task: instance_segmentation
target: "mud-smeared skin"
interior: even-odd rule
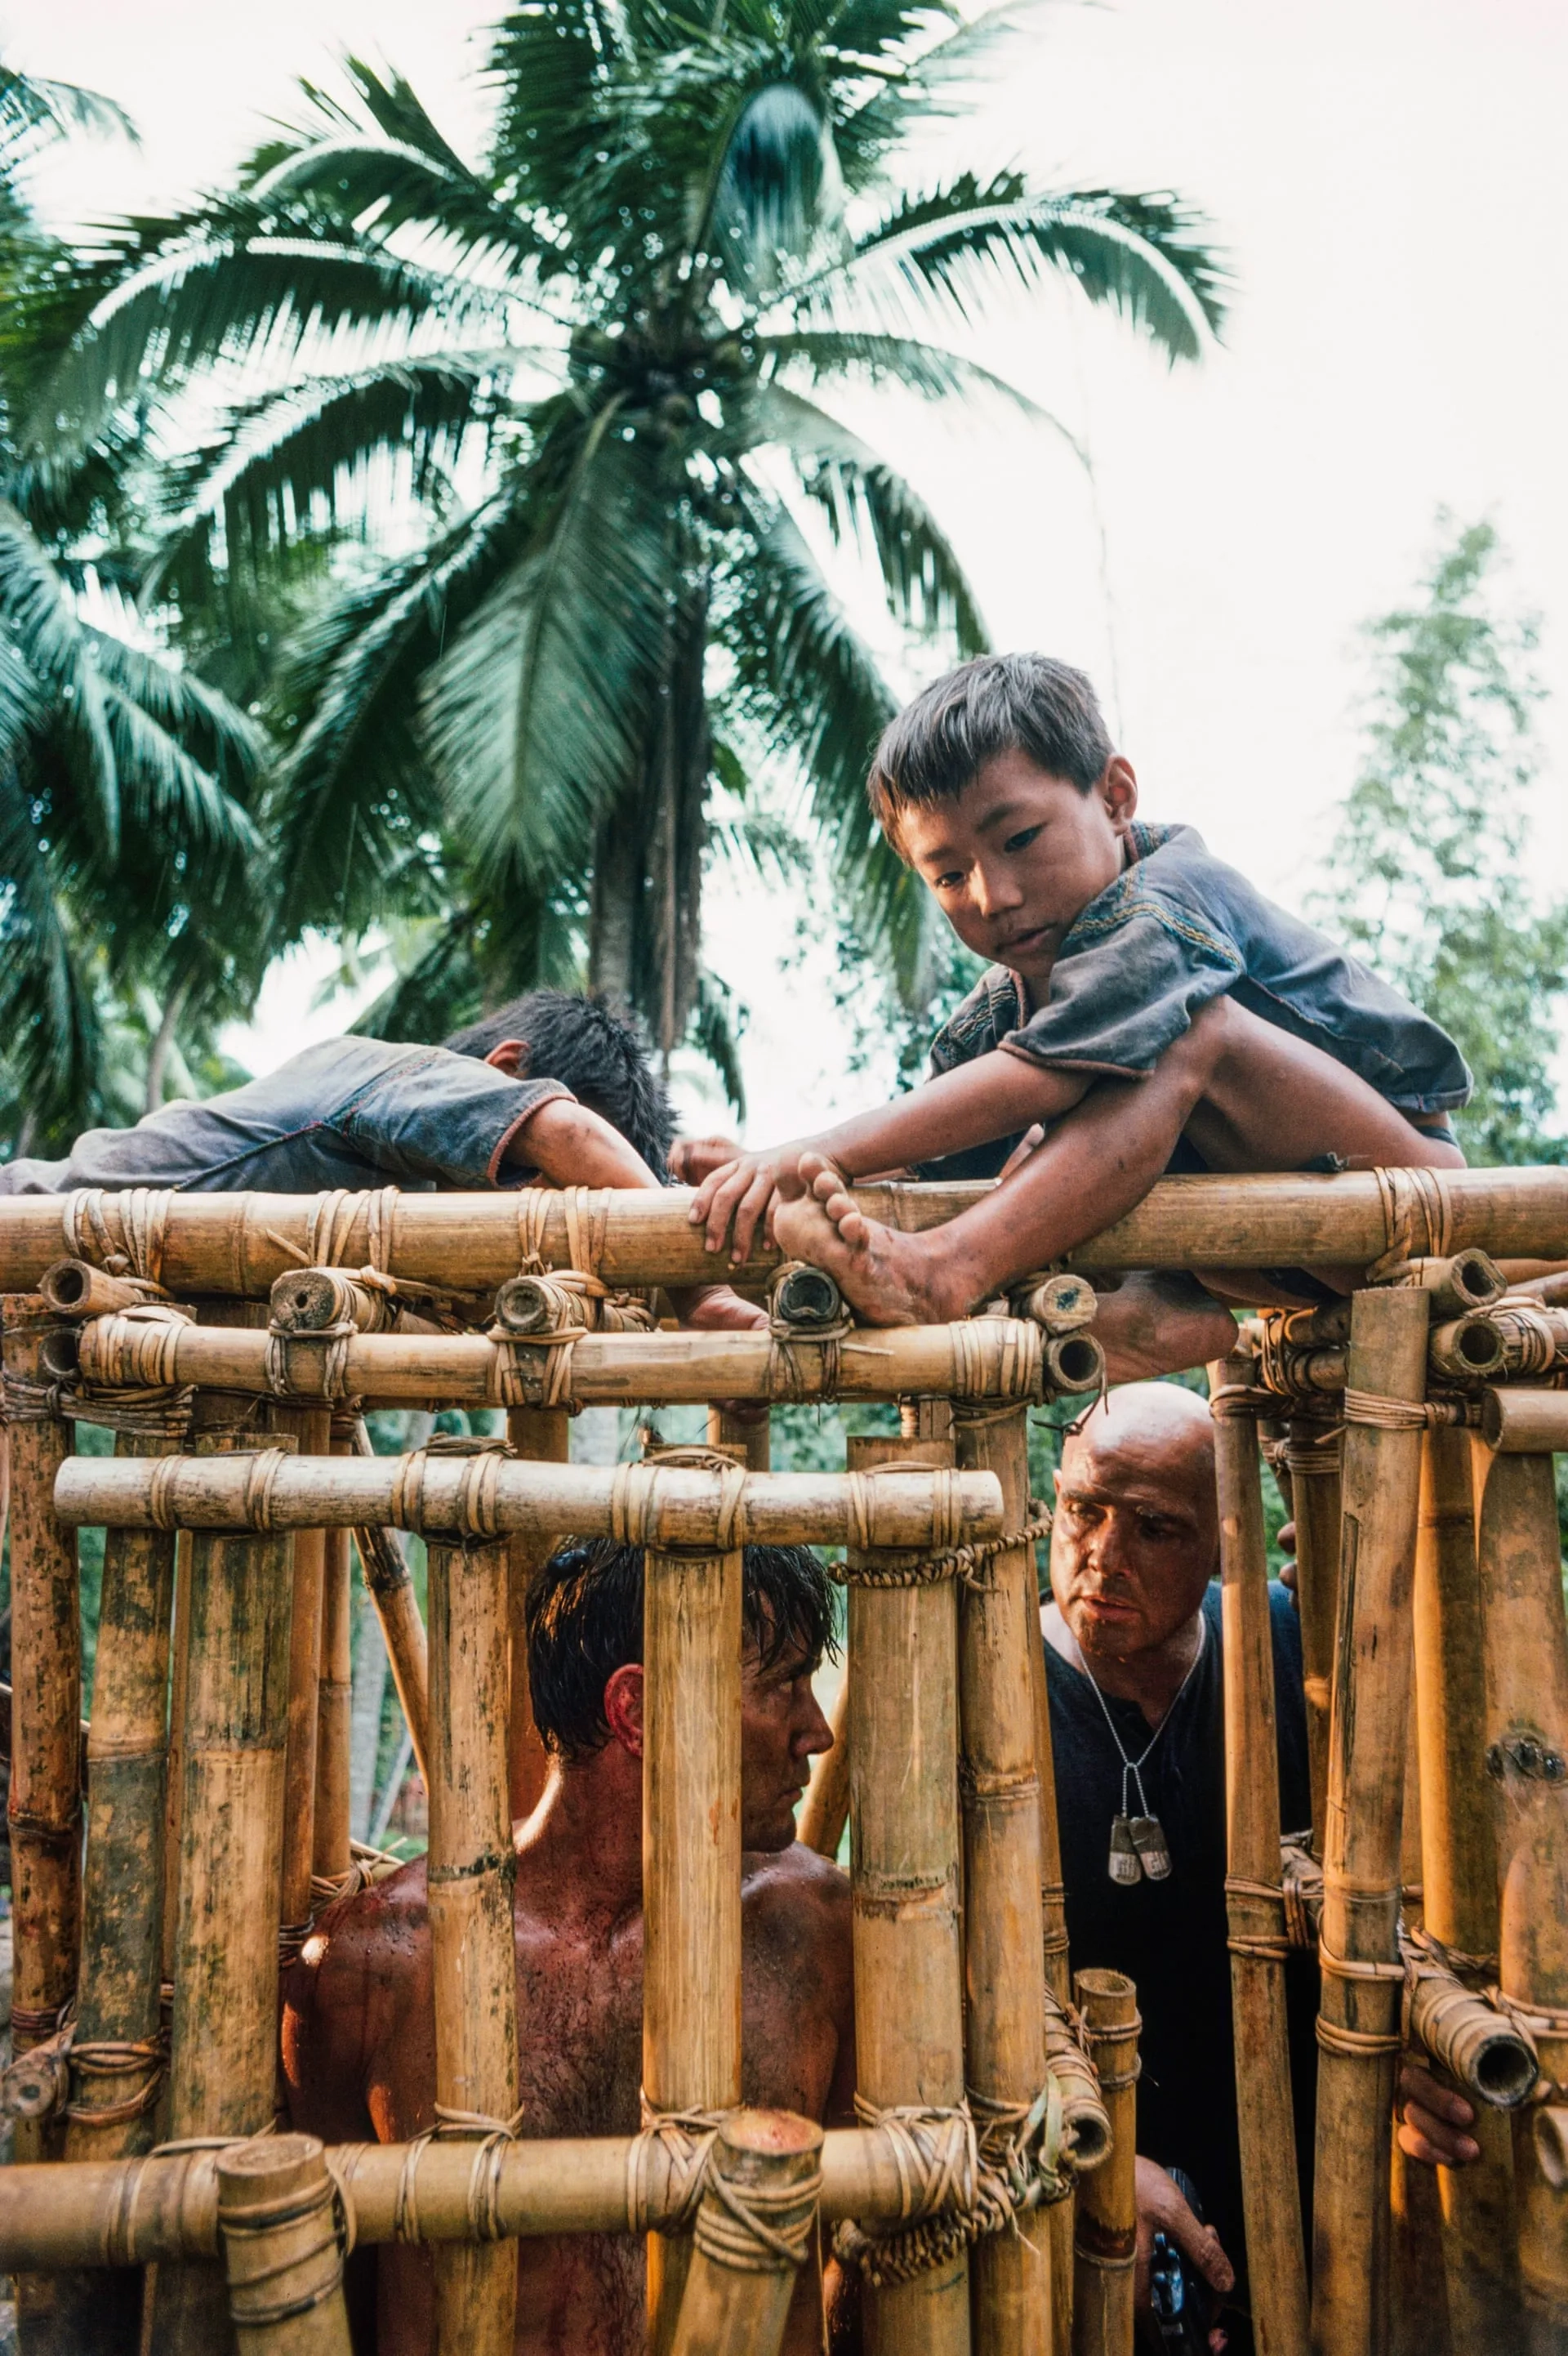
[[[290,1984],[283,2038],[294,2125],[331,2139],[405,2139],[433,2124],[434,2045],[423,1860],[376,1889],[329,1912]],[[574,1875],[558,1843],[520,1833],[515,1913],[521,2085],[529,2132],[544,2137],[633,2133],[638,2126],[644,1927],[640,1903],[594,1907],[581,1899],[593,1867]],[[747,1853],[743,1899],[743,2100],[821,2119],[844,2117],[853,2084],[848,1884],[838,1869],[797,1844],[775,1854]],[[636,2356],[643,2347],[643,2247],[633,2238],[594,2235],[519,2243],[517,2356]],[[379,2253],[379,2356],[424,2356],[434,2348],[431,2265],[425,2251],[388,2247]],[[803,2351],[820,2348],[820,2324],[803,2297],[793,2312],[786,2347]]]

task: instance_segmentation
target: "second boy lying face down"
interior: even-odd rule
[[[787,1251],[830,1269],[864,1318],[882,1325],[959,1317],[1027,1272],[1048,1266],[1133,1207],[1168,1167],[1256,1172],[1381,1165],[1448,1167],[1463,1160],[1446,1117],[1469,1096],[1470,1075],[1449,1037],[1373,973],[1211,856],[1191,828],[1139,824],[1134,769],[1112,746],[1087,680],[1038,656],[974,661],[927,691],[887,731],[870,775],[870,801],[886,835],[931,890],[959,938],[992,966],[935,1044],[933,1079],[890,1106],[769,1152],[687,1149],[673,1166],[700,1183],[691,1211],[710,1248],[744,1257],[763,1220]],[[1198,1285],[1132,1279],[1103,1308],[1100,1328],[1115,1378],[1194,1364],[1232,1345],[1223,1270]],[[1004,1173],[997,1193],[942,1227],[917,1235],[892,1232],[859,1211],[848,1189],[857,1180],[943,1162],[953,1174]],[[1349,1269],[1246,1276],[1235,1298],[1309,1301],[1350,1285]]]

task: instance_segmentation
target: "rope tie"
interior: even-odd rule
[[[1401,2026],[1389,2031],[1361,2030],[1328,2019],[1320,2010],[1316,2022],[1317,2041],[1323,2050],[1352,2058],[1370,2059],[1402,2051],[1405,2040]],[[1406,1976],[1404,1961],[1347,1958],[1335,1955],[1318,1940],[1318,1960],[1324,1976],[1352,1984],[1397,1986],[1403,1990]]]
[[[80,1332],[80,1376],[90,1388],[101,1380],[112,1398],[146,1394],[150,1403],[179,1396],[179,1348],[184,1333],[197,1323],[191,1312],[172,1303],[145,1302],[89,1321]]]
[[[499,1536],[498,1494],[501,1468],[515,1453],[506,1440],[480,1440],[459,1435],[439,1435],[422,1448],[396,1460],[387,1520],[394,1526],[419,1531],[426,1526],[425,1477],[430,1457],[465,1457],[451,1514],[434,1526],[458,1531],[465,1539],[494,1539]]]
[[[343,2183],[328,2166],[325,2183],[303,2194],[296,2190],[267,2201],[241,2206],[220,2201],[219,2225],[225,2242],[261,2239],[286,2224],[322,2218],[327,2228],[316,2242],[238,2280],[230,2277],[229,2292],[237,2325],[254,2327],[275,2324],[312,2312],[336,2295],[342,2282],[346,2259],[353,2245],[352,2212]],[[335,2255],[331,2271],[312,2286],[290,2298],[270,2301],[253,2299],[252,2292],[330,2252]]]
[[[125,2096],[106,2104],[87,2101],[80,2094],[64,2105],[67,2118],[103,2126],[126,2124],[155,2108],[159,2098],[168,2058],[168,2039],[161,2032],[145,2040],[70,2040],[69,2050],[70,2075],[87,2081],[121,2076],[133,2071],[143,2072],[143,2083]]]
[[[1445,1173],[1427,1168],[1375,1168],[1373,1173],[1378,1186],[1386,1248],[1367,1271],[1373,1281],[1412,1258],[1452,1257],[1453,1207]]]
[[[832,1324],[805,1325],[782,1314],[776,1306],[779,1280],[799,1263],[787,1263],[776,1273],[770,1300],[767,1385],[769,1398],[797,1405],[816,1398],[829,1403],[837,1398],[842,1371],[840,1344],[856,1330],[848,1306]]]
[[[0,1381],[0,1420],[7,1427],[61,1420],[74,1403],[74,1396],[69,1385],[60,1381],[42,1385],[5,1371]]]
[[[1031,2103],[988,2096],[970,2088],[963,2103],[950,2109],[901,2107],[881,2110],[856,2096],[856,2112],[864,2126],[888,2130],[898,2167],[903,2209],[893,2230],[869,2234],[854,2222],[840,2223],[835,2237],[835,2254],[875,2288],[913,2279],[989,2234],[1017,2228],[1017,2217],[1060,2198],[1069,2189],[1064,2169],[1061,2095],[1053,2076]]]
[[[1343,1411],[1347,1424],[1358,1424],[1385,1430],[1425,1430],[1448,1419],[1437,1416],[1435,1403],[1418,1403],[1376,1395],[1348,1387],[1344,1394]]]
[[[1272,1416],[1278,1412],[1278,1396],[1264,1387],[1244,1384],[1224,1384],[1216,1387],[1208,1401],[1211,1418],[1215,1420],[1251,1419]]]
[[[487,1337],[496,1351],[497,1385],[500,1403],[507,1408],[528,1407],[576,1411],[580,1404],[573,1395],[572,1370],[575,1344],[592,1329],[583,1322],[536,1335],[518,1335],[499,1325],[490,1327]]]
[[[98,1188],[74,1189],[61,1202],[62,1228],[69,1256],[90,1261],[112,1275],[130,1276],[161,1285],[166,1240],[166,1225],[174,1190],[137,1187],[117,1192]],[[109,1213],[112,1202],[119,1235],[111,1226]]]
[[[1310,1853],[1303,1839],[1281,1839],[1282,1889],[1286,1934],[1292,1948],[1309,1952],[1316,1951],[1323,1896],[1323,1876],[1321,1865]]]
[[[1231,1930],[1227,1942],[1230,1953],[1280,1964],[1286,1960],[1294,1943],[1289,1935],[1283,1887],[1227,1874],[1224,1886],[1227,1900],[1235,1897],[1257,1905],[1279,1910],[1277,1919],[1282,1926],[1275,1932]]]
[[[1292,1438],[1286,1441],[1283,1452],[1283,1463],[1290,1478],[1338,1477],[1341,1470],[1340,1447],[1343,1427],[1337,1425],[1326,1430],[1321,1436],[1307,1444]]]
[[[695,2108],[661,2109],[651,2103],[644,2092],[640,2096],[642,2127],[629,2147],[627,2163],[628,2231],[640,2235],[651,2229],[669,2236],[693,2231],[709,2176],[709,2158],[725,2113]],[[667,2174],[662,2217],[656,2222],[650,2215],[648,2172],[656,2149],[665,2154]]]
[[[272,1447],[249,1453],[242,1501],[242,1512],[249,1527],[258,1532],[270,1532],[274,1526],[272,1516],[272,1498],[280,1473],[293,1461],[291,1452]],[[169,1464],[177,1465],[179,1459],[169,1459]]]
[[[677,1445],[647,1451],[642,1460],[617,1467],[612,1481],[610,1502],[611,1537],[616,1544],[657,1548],[660,1545],[661,1503],[658,1474],[663,1468],[717,1472],[720,1483],[712,1547],[719,1553],[731,1552],[744,1541],[747,1469],[722,1451],[698,1445]]]
[[[823,2179],[819,2163],[805,2176],[782,2185],[738,2184],[710,2165],[695,2229],[695,2246],[711,2260],[732,2270],[753,2273],[776,2271],[780,2265],[795,2270],[805,2262],[813,2241]]]
[[[897,1560],[871,1565],[844,1561],[828,1565],[828,1574],[837,1584],[875,1589],[913,1587],[955,1579],[976,1592],[987,1592],[990,1583],[983,1575],[989,1564],[1003,1553],[1036,1544],[1051,1532],[1051,1514],[1042,1501],[1030,1499],[1029,1518],[1019,1529],[1005,1532],[994,1539],[951,1546],[930,1556],[906,1563]],[[955,1530],[953,1516],[963,1510],[956,1472],[935,1475],[953,1487],[943,1492],[938,1512],[945,1528]],[[877,1472],[906,1469],[891,1466],[848,1476],[851,1482],[873,1479]],[[860,1549],[865,1544],[857,1533],[850,1544]]]
[[[1003,1402],[1038,1399],[1042,1396],[1044,1337],[1038,1323],[1009,1318],[980,1317],[949,1324],[948,1331],[954,1352],[954,1398],[966,1401],[987,1399],[998,1403],[983,1413],[986,1420],[999,1419]],[[965,1408],[961,1419],[971,1422],[980,1419]]]
[[[347,1375],[350,1343],[359,1330],[351,1319],[313,1331],[294,1332],[271,1328],[268,1333],[264,1365],[264,1379],[268,1392],[278,1398],[338,1400],[349,1396]],[[302,1366],[313,1366],[314,1380],[301,1386],[293,1380],[290,1354],[297,1349],[305,1354],[299,1362]]]
[[[518,1191],[517,1203],[519,1253],[525,1269],[531,1260],[542,1268],[551,1264],[548,1240],[548,1227],[551,1208],[559,1202],[565,1218],[568,1262],[572,1270],[599,1279],[607,1239],[613,1191],[575,1185],[559,1189],[530,1185]]]

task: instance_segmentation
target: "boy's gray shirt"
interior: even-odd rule
[[[1082,911],[1068,932],[1051,975],[1049,1001],[1030,1013],[1019,976],[992,966],[937,1035],[930,1059],[934,1075],[1001,1046],[1051,1066],[1129,1076],[1146,1076],[1209,1001],[1226,992],[1267,1022],[1322,1049],[1405,1113],[1445,1113],[1468,1101],[1472,1077],[1453,1039],[1389,984],[1313,926],[1268,901],[1244,876],[1210,853],[1200,835],[1189,826],[1132,825],[1128,862],[1122,873]]]
[[[543,1103],[572,1093],[556,1079],[516,1079],[480,1060],[442,1048],[347,1036],[304,1049],[267,1076],[204,1102],[171,1102],[129,1129],[89,1130],[62,1162],[19,1158],[0,1168],[0,1194],[61,1193],[79,1187],[155,1186],[200,1191],[315,1192],[345,1187],[357,1191],[391,1183],[408,1190],[478,1189],[499,1185],[502,1159],[516,1131]],[[530,1173],[514,1163],[504,1183],[517,1184]]]

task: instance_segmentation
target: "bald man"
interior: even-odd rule
[[[1057,1478],[1049,1601],[1042,1612],[1072,1965],[1118,1969],[1136,1982],[1144,2026],[1137,2103],[1140,2300],[1147,2301],[1149,2248],[1157,2229],[1179,2244],[1222,2300],[1244,2269],[1224,1886],[1226,1864],[1218,1518],[1211,1422],[1205,1398],[1171,1382],[1138,1382],[1112,1392],[1068,1438]],[[1282,1830],[1302,1830],[1311,1820],[1300,1642],[1293,1603],[1282,1586],[1271,1586]],[[1458,2165],[1476,2156],[1467,2105],[1409,2070],[1402,2084],[1402,2146],[1416,2159]],[[1286,1965],[1302,2182],[1310,2169],[1316,1970],[1305,1954]],[[1200,2228],[1168,2172],[1178,2168],[1194,2181],[1209,2223]],[[1230,2317],[1214,2345],[1249,2346],[1244,2327]]]

